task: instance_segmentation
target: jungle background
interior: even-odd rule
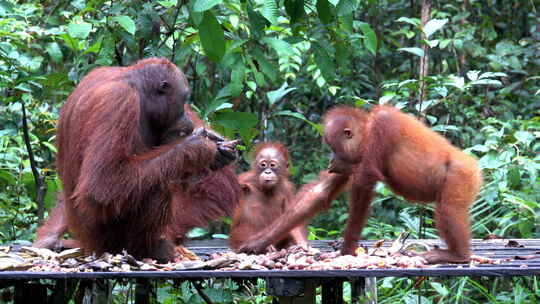
[[[368,110],[376,104],[392,104],[421,119],[456,145],[478,158],[484,177],[484,186],[471,211],[473,236],[480,239],[490,234],[504,237],[540,238],[540,51],[540,3],[536,0],[437,1],[433,0],[176,0],[146,1],[98,0],[22,1],[0,0],[0,243],[32,241],[37,226],[55,203],[55,194],[61,186],[55,168],[55,127],[60,107],[83,76],[97,66],[128,65],[142,58],[157,56],[169,58],[187,74],[192,91],[191,101],[202,117],[218,131],[228,136],[241,138],[243,154],[238,163],[239,172],[247,170],[250,159],[249,151],[256,141],[275,140],[284,142],[292,152],[291,175],[298,188],[327,167],[330,151],[321,141],[321,115],[330,107],[337,104],[355,105]],[[405,278],[387,278],[378,280],[379,303],[534,303],[540,299],[539,277],[520,278],[432,278],[421,282]],[[402,231],[410,231],[413,238],[436,238],[431,207],[409,204],[380,184],[363,239],[395,239]],[[243,289],[229,279],[205,282],[204,289],[215,303],[270,303],[263,281]],[[334,239],[340,236],[347,218],[347,197],[342,197],[309,224],[310,239]],[[161,303],[203,303],[203,299],[187,284],[176,286],[169,282],[159,282],[158,299]],[[224,219],[206,229],[195,229],[189,236],[196,238],[226,238],[230,219]],[[115,288],[114,302],[126,303],[130,298],[129,288],[121,284]]]

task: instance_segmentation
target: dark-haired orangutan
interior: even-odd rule
[[[250,170],[238,176],[242,191],[240,203],[235,212],[233,219],[230,236],[230,246],[234,249],[238,248],[252,235],[264,229],[281,215],[292,209],[295,189],[293,184],[289,180],[288,168],[289,158],[289,152],[283,144],[274,142],[266,142],[256,145],[254,153],[255,157]],[[294,245],[307,246],[306,232],[304,226],[299,226],[286,233],[266,248],[269,252]]]
[[[482,182],[481,173],[474,159],[453,146],[444,138],[414,118],[391,106],[378,106],[368,113],[356,108],[348,107],[338,107],[326,112],[324,119],[325,134],[323,139],[332,148],[334,155],[329,168],[331,173],[321,177],[319,190],[299,197],[294,212],[288,213],[279,219],[272,225],[252,238],[239,250],[251,252],[262,250],[278,236],[314,215],[321,207],[325,199],[334,197],[336,189],[343,188],[349,178],[351,185],[350,210],[341,254],[353,254],[357,246],[358,239],[367,219],[374,186],[377,181],[382,181],[396,193],[415,202],[436,202],[435,219],[439,233],[447,245],[449,249],[434,249],[421,255],[430,263],[453,262],[467,262],[470,258],[470,236],[468,210],[477,195]]]
[[[67,245],[81,245],[84,249],[100,254],[106,251],[116,253],[124,250],[138,258],[150,257],[165,261],[175,258],[175,243],[181,240],[189,229],[206,224],[210,220],[232,213],[239,199],[240,189],[233,171],[228,165],[236,158],[235,142],[227,141],[211,131],[200,128],[194,131],[194,125],[201,127],[202,123],[186,104],[189,88],[184,74],[173,64],[166,59],[150,58],[128,67],[108,67],[96,69],[84,77],[62,108],[58,125],[57,141],[58,149],[57,165],[63,188],[57,207],[52,210],[49,220],[38,230],[35,246],[48,248],[66,245],[59,237],[68,229],[76,236]]]

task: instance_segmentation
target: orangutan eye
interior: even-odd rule
[[[343,130],[345,136],[350,139],[351,137],[352,139],[352,133],[351,129],[347,128],[345,130],[344,128],[344,132]]]
[[[166,93],[170,86],[170,84],[166,81],[161,81],[161,82],[158,89],[158,94],[162,95]]]
[[[265,162],[261,162],[260,165],[261,168],[266,168],[267,166],[267,164]]]
[[[270,166],[272,168],[276,168],[277,167],[276,163],[271,163]]]

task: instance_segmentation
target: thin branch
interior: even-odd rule
[[[182,6],[178,4],[176,10],[173,22],[173,30],[172,34],[174,42],[173,45],[171,57],[171,62],[173,62],[174,64],[175,58],[176,44],[179,39],[174,39],[174,33],[176,30],[176,24],[179,13],[179,11],[181,7]]]
[[[36,197],[36,201],[38,205],[38,218],[40,221],[43,220],[44,210],[44,197],[47,189],[44,187],[43,178],[40,176],[32,149],[30,141],[28,128],[26,111],[24,102],[21,97],[22,115],[23,134],[23,138],[28,154],[31,168],[36,186],[37,190]]]
[[[201,287],[199,282],[197,281],[191,281],[192,284],[195,288],[200,297],[208,304],[213,304],[213,303],[207,295],[203,292],[202,287]]]
[[[420,85],[419,92],[420,90],[419,99],[419,112],[421,120],[425,120],[425,109],[423,109],[422,104],[425,99],[427,95],[426,84],[426,78],[429,72],[429,47],[426,43],[422,44],[422,49],[424,53],[420,60],[419,75]],[[429,20],[431,11],[432,1],[430,0],[423,0],[421,12],[421,23],[423,28]],[[423,32],[422,35],[422,40],[426,40],[427,38]]]

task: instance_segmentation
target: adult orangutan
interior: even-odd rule
[[[439,233],[447,245],[449,249],[434,249],[421,255],[430,263],[451,262],[467,262],[470,258],[470,238],[468,210],[477,195],[482,182],[481,173],[474,159],[453,146],[443,137],[431,130],[415,118],[389,106],[377,106],[369,114],[357,108],[347,107],[338,107],[328,111],[324,118],[325,133],[324,140],[332,148],[334,155],[330,165],[331,174],[322,177],[317,190],[299,197],[296,209],[280,218],[271,226],[252,237],[248,243],[239,249],[243,251],[261,251],[277,237],[315,214],[327,198],[335,196],[336,189],[342,188],[351,179],[350,210],[341,254],[351,254],[355,251],[360,234],[369,214],[369,207],[376,181],[382,181],[396,193],[415,202],[436,202],[435,219]]]
[[[273,222],[276,218],[292,209],[293,200],[295,191],[294,186],[289,180],[288,168],[289,164],[289,152],[283,144],[274,142],[266,142],[256,145],[254,153],[255,157],[250,170],[238,176],[242,191],[241,201],[234,214],[230,236],[230,244],[233,249],[239,248],[250,236],[263,229]],[[307,245],[306,231],[304,227],[300,226],[293,229],[268,246],[267,250],[271,251],[288,247],[292,245]]]
[[[200,226],[217,217],[230,214],[238,201],[240,189],[233,171],[228,165],[236,158],[234,142],[226,141],[214,133],[201,128],[193,132],[193,119],[198,125],[202,123],[186,104],[189,88],[184,74],[173,64],[166,59],[150,58],[128,67],[108,67],[95,69],[85,77],[70,96],[61,111],[58,125],[57,142],[58,147],[57,166],[63,187],[58,206],[52,210],[49,220],[38,230],[35,246],[51,247],[64,245],[60,237],[68,228],[75,236],[75,244],[95,253],[127,251],[138,258],[150,257],[165,261],[175,257],[174,242],[183,238],[186,231],[195,226]]]

